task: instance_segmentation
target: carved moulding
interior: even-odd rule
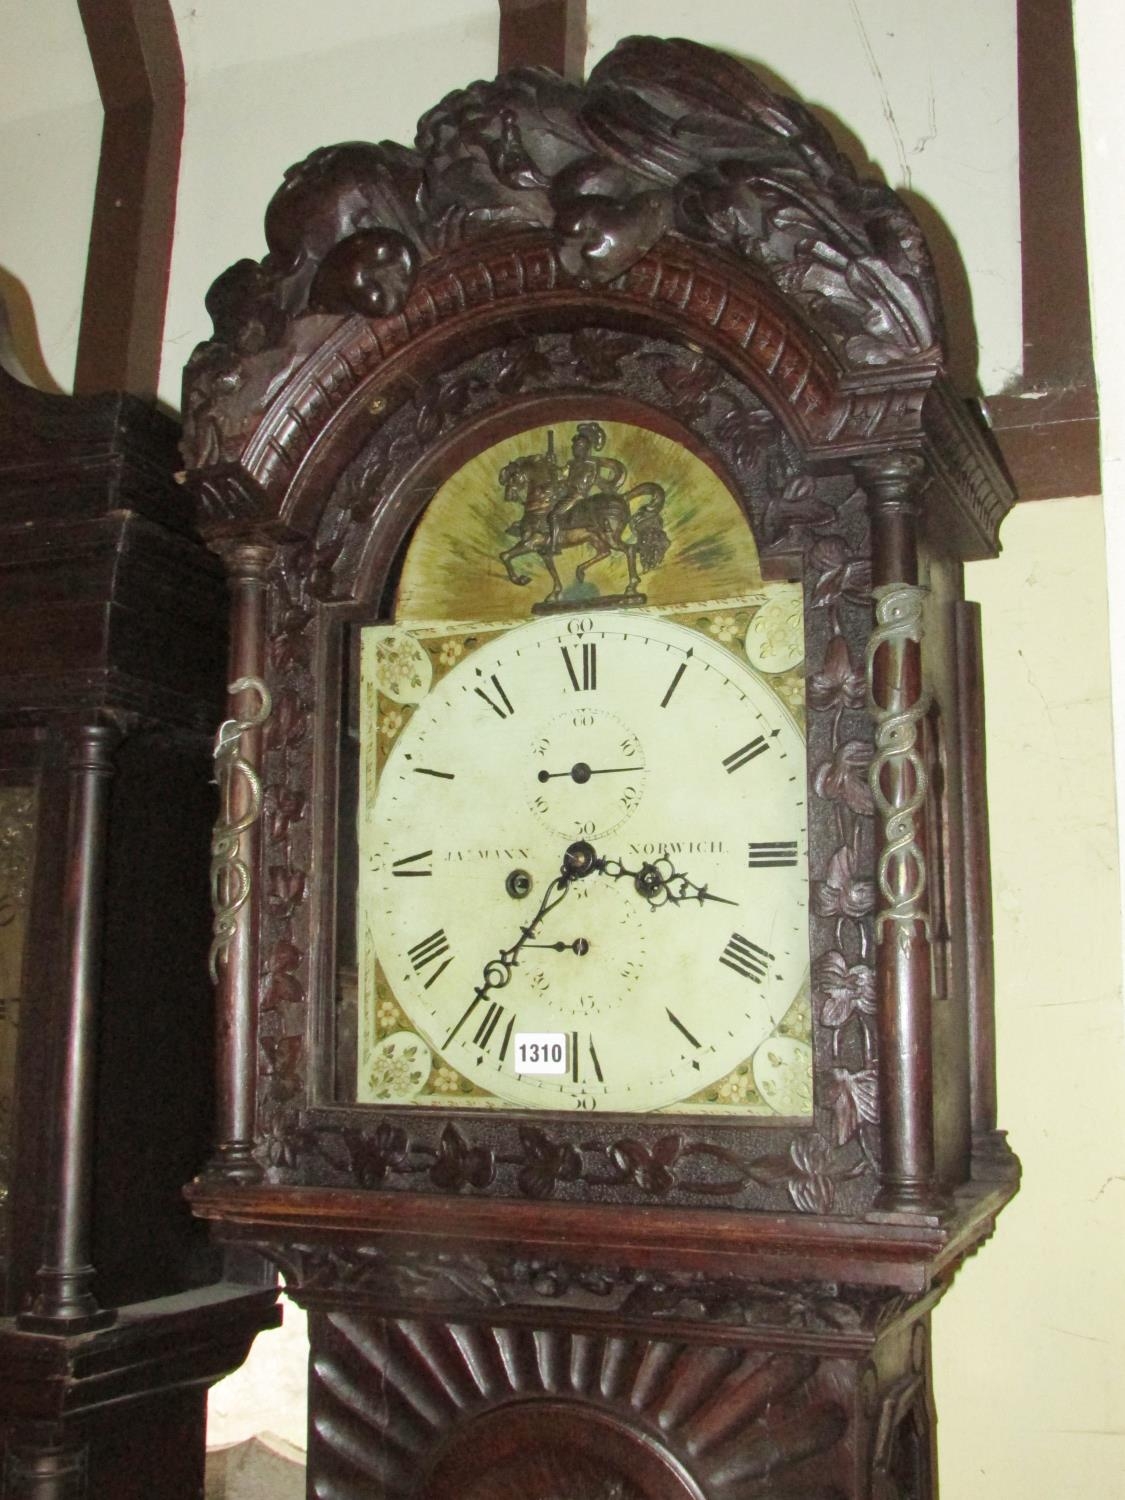
[[[216,334],[193,355],[184,384],[188,470],[205,471],[212,515],[240,511],[255,490],[279,503],[318,433],[349,398],[389,413],[400,398],[394,373],[409,352],[413,375],[450,363],[450,340],[460,352],[494,341],[505,318],[530,331],[582,304],[582,318],[652,331],[671,328],[719,357],[773,402],[806,452],[826,458],[882,443],[924,442],[923,405],[950,430],[966,422],[944,384],[937,290],[928,254],[910,211],[884,186],[859,180],[813,117],[797,103],[777,98],[745,68],[693,43],[631,39],[600,64],[585,89],[528,69],[452,94],[421,121],[415,148],[357,143],[321,149],[290,171],[266,213],[269,253],[261,263],[241,261],[218,279],[208,299]],[[998,472],[975,486],[960,521],[976,552],[992,552],[1000,513],[986,495]],[[952,490],[959,498],[972,477],[958,473]],[[945,444],[951,471],[957,469],[956,444]]]
[[[304,1308],[367,1307],[472,1319],[500,1314],[522,1320],[583,1317],[592,1327],[615,1326],[620,1317],[659,1336],[671,1336],[668,1330],[719,1330],[725,1340],[740,1344],[750,1340],[776,1349],[813,1348],[823,1355],[853,1355],[865,1351],[895,1323],[928,1312],[945,1292],[947,1280],[918,1293],[885,1287],[816,1280],[754,1280],[732,1274],[591,1263],[523,1253],[504,1255],[486,1251],[389,1249],[373,1243],[307,1240],[283,1245],[250,1237],[237,1240],[277,1264],[285,1279],[287,1295]]]
[[[321,148],[288,171],[266,214],[267,257],[261,262],[241,261],[216,281],[207,299],[217,336],[192,359],[193,376],[204,363],[218,379],[218,349],[232,361],[224,382],[232,390],[242,358],[282,345],[293,319],[306,313],[393,317],[406,306],[421,267],[488,233],[515,228],[550,232],[563,280],[578,287],[614,283],[668,234],[726,253],[755,267],[824,331],[846,365],[855,368],[940,360],[941,318],[933,267],[919,228],[906,206],[882,184],[861,180],[814,117],[797,102],[776,96],[749,70],[691,42],[633,38],[619,44],[582,87],[538,69],[524,69],[453,92],[421,119],[414,148],[356,142]]]
[[[366,428],[389,417],[428,369],[435,373],[479,349],[566,322],[568,305],[581,297],[582,321],[622,333],[677,334],[719,361],[771,404],[797,443],[818,463],[884,446],[930,443],[929,428],[941,437],[950,516],[971,556],[993,555],[1004,509],[1000,469],[980,455],[970,466],[961,449],[971,424],[933,365],[851,376],[752,268],[707,256],[688,243],[662,242],[611,286],[569,292],[553,245],[540,234],[505,235],[450,253],[424,274],[402,314],[373,320],[306,316],[287,329],[283,348],[258,351],[233,362],[222,344],[202,344],[185,377],[185,458],[206,519],[213,527],[281,514],[285,522],[307,530],[296,505],[308,478],[305,461],[316,438],[331,420]],[[399,378],[408,355],[412,376]],[[299,474],[297,494],[288,492]]]

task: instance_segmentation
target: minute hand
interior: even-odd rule
[[[601,862],[601,870],[613,880],[631,878],[635,888],[653,907],[694,901],[698,902],[711,901],[731,905],[739,905],[737,901],[717,895],[675,868],[670,858],[663,857],[655,861],[642,864],[639,869],[630,869],[617,860],[606,859]]]

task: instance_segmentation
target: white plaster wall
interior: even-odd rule
[[[953,1500],[1062,1500],[1125,1496],[1125,1284],[1120,1273],[1125,1231],[1125,1081],[1112,728],[1109,687],[1102,505],[1097,498],[1020,505],[1004,523],[1002,558],[967,568],[966,591],[981,601],[988,697],[989,791],[995,911],[999,1116],[1025,1166],[1021,1193],[1000,1218],[994,1240],[964,1267],[933,1318],[942,1492]]]
[[[979,386],[984,393],[998,393],[1022,368],[1015,34],[1015,0],[751,0],[588,0],[590,28],[589,68],[622,37],[635,33],[684,37],[719,47],[763,68],[775,83],[817,111],[859,168],[867,162],[918,209],[939,265],[949,278],[959,275],[959,258],[968,280],[946,294],[971,301],[979,346]],[[958,353],[962,384],[972,380],[974,362]],[[960,256],[950,253],[950,233]]]
[[[213,277],[237,259],[264,255],[263,214],[286,169],[318,146],[351,139],[413,141],[417,118],[452,89],[496,72],[499,14],[494,0],[417,0],[406,6],[372,0],[317,0],[314,25],[307,0],[173,0],[185,63],[187,98],[180,191],[160,387],[161,399],[178,409],[182,367],[195,344],[212,331],[202,300]]]
[[[75,0],[0,0],[0,204],[0,289],[8,298],[28,371],[69,391],[72,383],[103,112]],[[41,364],[30,341],[37,334]]]
[[[1076,0],[1074,5],[1088,252],[1100,418],[1101,459],[1105,514],[1117,776],[1118,809],[1125,807],[1125,342],[1120,335],[1125,325],[1125,272],[1120,249],[1125,220],[1121,188],[1125,175],[1125,91],[1121,86],[1121,59],[1125,54],[1125,9],[1101,0]],[[1119,853],[1125,869],[1125,819],[1119,820]]]

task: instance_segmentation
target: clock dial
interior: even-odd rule
[[[492,636],[436,681],[398,732],[376,778],[364,770],[368,796],[360,820],[359,924],[361,992],[376,994],[375,972],[393,996],[394,1024],[423,1039],[435,1068],[471,1081],[479,1099],[539,1108],[651,1111],[684,1100],[744,1062],[775,1029],[800,992],[808,966],[805,861],[805,757],[803,737],[771,687],[731,651],[681,622],[626,609],[558,615]],[[388,1063],[369,1024],[359,1057],[358,1098],[384,1097]],[[528,1037],[557,1038],[562,1071],[523,1072]]]

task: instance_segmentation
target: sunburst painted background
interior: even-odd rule
[[[578,422],[562,422],[535,427],[491,446],[473,458],[443,484],[432,501],[408,550],[395,615],[400,622],[446,619],[513,621],[530,615],[533,605],[544,598],[552,585],[545,566],[531,553],[516,560],[515,571],[531,576],[528,586],[517,586],[508,579],[498,556],[515,542],[523,508],[506,500],[497,476],[515,458],[544,453],[552,430],[560,469],[568,462]],[[751,532],[732,493],[706,464],[673,439],[632,424],[602,421],[607,441],[599,456],[616,458],[627,467],[621,493],[642,482],[657,482],[666,490],[662,521],[671,543],[661,565],[641,578],[641,588],[650,606],[672,606],[744,594],[762,586],[759,560]],[[576,544],[556,558],[566,601],[576,604],[602,596],[621,595],[628,581],[625,557],[618,553],[596,565],[581,586],[574,581],[574,569],[592,549]]]

